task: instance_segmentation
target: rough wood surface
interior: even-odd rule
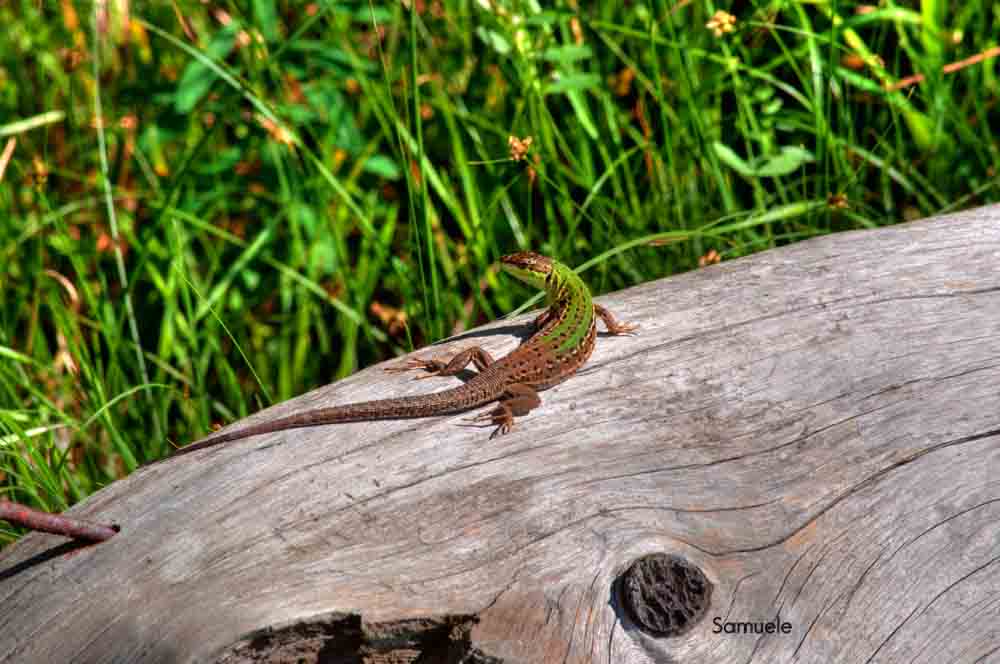
[[[74,550],[52,535],[31,534],[0,556],[0,660],[7,662],[328,661],[337,662],[782,662],[1000,662],[1000,206],[891,228],[829,236],[630,289],[599,300],[643,329],[633,338],[601,338],[591,362],[579,376],[543,394],[543,406],[518,422],[511,434],[490,442],[486,430],[459,426],[461,416],[412,421],[336,425],[259,437],[147,467],[94,495],[70,513],[122,525],[122,532],[107,543]],[[642,556],[662,553],[691,566],[679,583],[698,589],[698,569],[712,586],[706,614],[678,637],[648,633],[634,623],[617,580]],[[444,388],[450,379],[409,382],[376,367],[258,414],[261,419],[321,404]],[[514,346],[520,325],[504,321],[422,353],[447,354],[476,341],[498,356]],[[717,621],[762,623],[779,617],[791,631],[772,634],[713,634]],[[641,571],[651,579],[671,568],[653,565]],[[628,596],[642,596],[642,584],[629,586]]]

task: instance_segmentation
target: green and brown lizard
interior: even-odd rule
[[[639,326],[617,321],[607,309],[593,302],[589,288],[572,269],[548,257],[532,252],[521,252],[501,257],[501,267],[508,274],[546,292],[547,309],[534,320],[535,332],[511,353],[497,360],[479,346],[465,349],[447,361],[436,359],[413,359],[389,371],[425,370],[432,375],[451,376],[459,374],[471,361],[479,372],[463,385],[431,394],[374,400],[316,409],[230,431],[217,433],[177,451],[176,455],[247,437],[289,429],[337,423],[391,419],[405,419],[459,413],[497,401],[499,405],[472,419],[497,425],[490,438],[510,432],[516,416],[525,415],[540,404],[538,392],[566,380],[588,360],[595,346],[597,317],[602,319],[609,333],[616,335],[629,333]]]

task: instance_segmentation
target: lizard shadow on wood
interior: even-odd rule
[[[515,337],[521,342],[526,341],[535,331],[535,326],[529,321],[526,322],[466,331],[454,336],[430,344],[427,348],[433,348],[470,339],[497,336],[507,334]]]
[[[532,322],[527,322],[465,331],[454,336],[431,343],[427,348],[434,348],[471,339],[492,337],[507,334],[515,337],[522,343],[528,339],[535,333],[536,329]],[[597,335],[600,339],[616,336],[608,331],[598,331]]]
[[[532,336],[536,330],[532,322],[528,322],[506,325],[485,329],[469,330],[454,336],[431,343],[425,349],[434,349],[472,339],[493,337],[507,334],[517,338],[519,343],[523,343]],[[468,382],[479,373],[470,369],[464,369],[453,376],[447,376],[457,378],[463,382]]]

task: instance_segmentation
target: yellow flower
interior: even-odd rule
[[[722,10],[717,10],[705,26],[714,32],[715,37],[720,37],[725,33],[733,32],[735,28],[736,17]]]

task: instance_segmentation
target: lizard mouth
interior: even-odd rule
[[[500,260],[502,270],[523,282],[539,288],[544,289],[548,276],[552,273],[553,263],[552,259],[534,252],[519,252],[504,256]]]
[[[522,251],[515,254],[510,254],[500,259],[500,266],[503,271],[516,279],[541,290],[545,290],[545,286],[552,271],[552,259],[547,256],[543,256],[532,251]]]

